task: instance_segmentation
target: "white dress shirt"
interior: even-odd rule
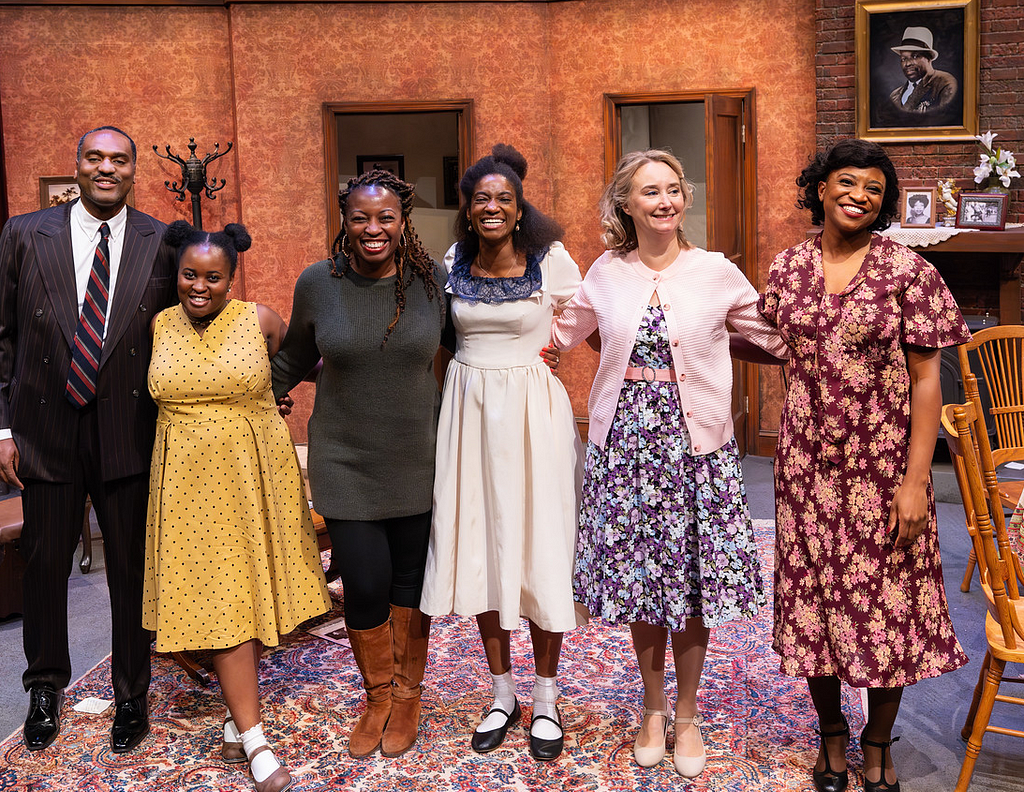
[[[100,241],[99,229],[102,222],[107,222],[110,230],[110,237],[108,241],[110,274],[108,291],[107,318],[113,302],[121,255],[124,245],[127,217],[127,206],[123,207],[114,217],[106,221],[101,221],[90,214],[84,207],[80,200],[72,205],[70,227],[77,293],[78,309],[79,317],[83,305],[96,249]],[[104,333],[105,338],[107,324],[105,320]]]

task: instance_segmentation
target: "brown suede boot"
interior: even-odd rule
[[[383,735],[381,749],[383,755],[390,757],[398,756],[409,750],[416,742],[421,709],[422,681],[425,669],[430,626],[430,617],[415,609],[391,605],[394,654],[394,683],[391,716]]]
[[[366,630],[347,629],[354,656],[361,673],[367,697],[367,708],[351,732],[349,740],[349,753],[354,758],[363,758],[374,752],[380,744],[382,736],[392,710],[392,686],[394,667],[391,630],[393,625],[389,619],[380,626]]]

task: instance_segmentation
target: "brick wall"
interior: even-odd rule
[[[1024,9],[1024,0],[980,0],[980,19],[979,132],[992,131],[998,133],[997,143],[1014,152],[1019,164],[1018,170],[1024,168]],[[816,138],[819,149],[827,147],[833,140],[855,136],[856,89],[855,84],[855,0],[815,0],[817,50],[815,59],[817,92]],[[940,178],[953,178],[973,183],[973,169],[978,162],[979,144],[973,141],[902,143],[879,141],[890,155],[902,179],[935,181]],[[1011,198],[1008,221],[1021,223],[1024,218],[1024,179],[1015,179],[1011,184]]]

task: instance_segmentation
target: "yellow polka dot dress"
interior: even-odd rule
[[[148,389],[160,409],[150,477],[143,621],[145,628],[156,631],[157,651],[229,648],[254,638],[271,647],[301,622],[326,611],[330,604],[295,449],[272,396],[270,363],[255,304],[232,299],[200,337],[179,305],[159,313],[155,323]]]

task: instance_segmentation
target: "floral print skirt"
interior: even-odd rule
[[[688,618],[699,618],[708,627],[755,615],[766,600],[744,489],[735,438],[718,451],[704,455],[693,455],[674,383],[625,381],[604,450],[589,442],[574,574],[575,597],[591,614],[616,623],[644,622],[665,627],[674,632],[683,631]],[[669,369],[672,365],[661,306],[651,306],[641,324],[629,365]]]

